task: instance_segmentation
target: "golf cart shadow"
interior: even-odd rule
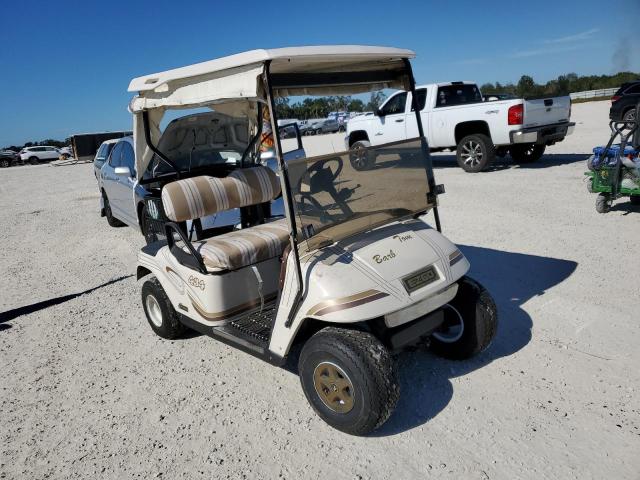
[[[521,306],[531,298],[541,295],[566,279],[574,272],[577,263],[571,261],[502,251],[472,246],[459,246],[472,265],[471,276],[479,281],[489,290],[498,307],[499,323],[497,335],[489,348],[474,358],[464,361],[450,361],[423,350],[401,354],[397,358],[401,396],[395,411],[389,420],[378,430],[373,432],[371,436],[383,436],[394,435],[418,427],[438,415],[448,404],[454,393],[451,378],[465,375],[488,364],[497,359],[514,354],[526,346],[531,339],[532,319]]]
[[[548,168],[572,164],[578,162],[585,162],[585,170],[586,168],[586,161],[590,154],[544,154],[540,160],[532,163],[522,164],[518,164],[513,161],[510,156],[502,157],[498,157],[489,167],[484,170],[486,172],[496,171],[514,168],[527,169],[531,169]],[[438,155],[432,155],[433,164],[434,168],[460,168],[457,162],[455,155]]]

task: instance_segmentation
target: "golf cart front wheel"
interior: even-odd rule
[[[604,193],[599,193],[596,199],[596,211],[601,214],[608,213],[611,208],[611,195]]]
[[[162,286],[156,277],[153,276],[144,282],[142,289],[142,302],[145,314],[150,325],[153,331],[159,336],[166,339],[173,339],[177,338],[183,334],[186,328],[179,320],[178,315],[172,305]]]
[[[458,283],[458,291],[454,299],[442,308],[446,319],[440,328],[432,334],[431,348],[437,354],[446,358],[460,360],[469,358],[485,350],[491,343],[496,333],[498,322],[497,308],[489,292],[479,283],[468,277],[463,277]]]
[[[316,413],[328,424],[337,430],[354,435],[366,435],[380,426],[388,419],[394,409],[399,397],[399,387],[395,376],[391,355],[381,342],[370,333],[331,327],[327,327],[317,333],[307,341],[301,352],[299,360],[299,374],[303,391],[307,399]]]

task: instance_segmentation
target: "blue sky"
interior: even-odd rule
[[[126,91],[130,78],[254,48],[318,44],[361,44],[394,46],[415,49],[418,58],[413,62],[417,82],[461,80],[516,82],[521,74],[532,75],[537,82],[546,81],[563,73],[594,74],[612,73],[621,69],[640,71],[640,49],[624,48],[621,38],[633,38],[632,24],[640,22],[640,0],[595,0],[516,2],[512,0],[480,1],[392,1],[371,0],[359,2],[305,1],[252,2],[206,1],[40,1],[24,0],[20,2],[2,2],[0,13],[3,23],[0,38],[0,146],[51,137],[61,139],[78,132],[131,129],[127,105],[131,95]]]

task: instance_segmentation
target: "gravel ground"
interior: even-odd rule
[[[0,365],[0,478],[317,478],[331,472],[332,478],[579,479],[596,478],[637,479],[640,471],[640,382],[638,345],[640,341],[637,240],[640,235],[639,209],[621,200],[608,215],[598,215],[583,178],[585,154],[607,140],[607,101],[574,105],[575,135],[550,149],[542,161],[523,169],[502,161],[490,172],[474,175],[462,173],[451,155],[436,155],[436,179],[448,189],[441,199],[443,232],[471,258],[473,275],[488,287],[497,301],[501,322],[496,340],[488,351],[465,363],[442,360],[426,352],[407,353],[398,358],[402,395],[397,410],[383,429],[366,438],[355,438],[330,429],[308,407],[295,373],[274,367],[201,335],[168,342],[154,336],[145,321],[133,272],[142,238],[130,228],[110,228],[98,214],[99,198],[91,165],[16,167],[0,171],[0,270]],[[340,150],[339,135],[309,141],[331,141]]]

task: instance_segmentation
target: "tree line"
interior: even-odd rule
[[[640,74],[632,72],[620,72],[613,75],[602,75],[580,76],[574,73],[569,73],[558,77],[543,84],[537,84],[531,76],[523,75],[516,84],[511,83],[501,84],[500,82],[483,84],[481,88],[482,94],[506,93],[521,97],[555,96],[588,90],[616,88],[624,83],[640,79]],[[383,92],[374,92],[366,103],[359,99],[347,96],[310,97],[292,104],[288,98],[279,98],[276,103],[277,114],[280,119],[288,118],[305,119],[326,117],[330,112],[339,111],[359,112],[368,111],[373,111],[381,105],[386,97]]]
[[[309,97],[299,102],[291,103],[289,98],[278,98],[276,101],[276,108],[277,116],[282,119],[300,119],[325,118],[331,112],[343,111],[354,112],[372,111],[379,107],[387,96],[382,92],[372,92],[368,102],[348,96]]]
[[[543,84],[537,84],[531,76],[523,75],[517,83],[486,83],[481,86],[482,94],[507,93],[520,97],[530,97],[560,95],[565,95],[574,92],[599,89],[616,88],[624,83],[640,79],[640,73],[628,72],[620,72],[613,75],[602,75],[580,76],[574,73],[562,75]],[[276,102],[277,116],[282,119],[291,118],[301,119],[324,118],[331,112],[338,111],[356,112],[373,111],[381,105],[386,97],[383,92],[372,92],[367,102],[350,96],[309,97],[291,104],[289,98],[279,98]],[[48,145],[58,147],[63,147],[70,144],[70,138],[63,141],[51,139],[33,142],[27,142],[21,146],[12,145],[5,148],[17,151],[27,147],[42,145]]]
[[[580,76],[574,73],[565,74],[558,77],[543,84],[536,83],[532,77],[524,74],[516,84],[511,83],[503,84],[499,82],[493,83],[486,83],[481,86],[481,90],[483,94],[501,93],[506,93],[521,97],[532,97],[566,95],[570,93],[592,90],[614,88],[620,87],[624,83],[640,79],[640,74],[632,72],[620,72],[613,75],[602,75]]]

